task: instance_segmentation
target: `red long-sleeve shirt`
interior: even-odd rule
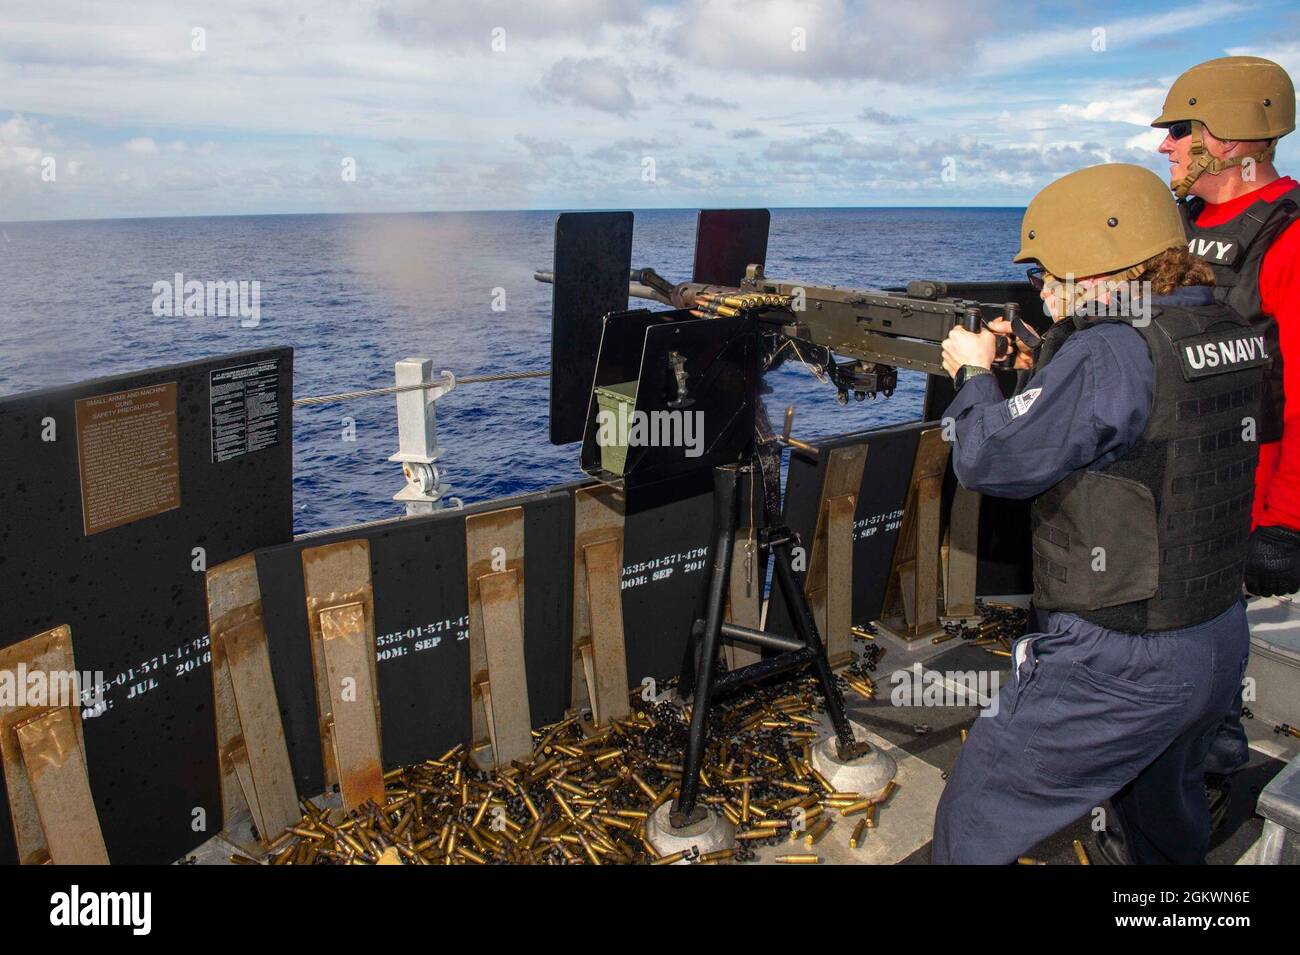
[[[1254,526],[1278,525],[1300,530],[1300,220],[1291,224],[1270,246],[1261,264],[1259,284],[1262,311],[1276,319],[1279,330],[1279,343],[1283,358],[1284,389],[1286,398],[1281,441],[1261,444],[1252,517]],[[1292,177],[1283,178],[1227,202],[1205,205],[1196,221],[1201,228],[1212,228],[1236,217],[1258,200],[1272,201],[1298,184]]]

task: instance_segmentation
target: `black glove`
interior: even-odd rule
[[[1258,527],[1250,536],[1245,564],[1245,588],[1249,593],[1259,596],[1273,596],[1290,594],[1300,590],[1300,532],[1279,526]]]

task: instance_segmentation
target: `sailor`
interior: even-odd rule
[[[1042,627],[1013,644],[1013,675],[963,745],[937,810],[932,856],[936,863],[1006,863],[1112,797],[1136,862],[1204,862],[1211,826],[1197,768],[1242,679],[1249,640],[1241,591],[1258,446],[1253,433],[1268,352],[1262,329],[1215,302],[1209,266],[1188,254],[1179,213],[1161,178],[1141,167],[1109,163],[1072,173],[1043,189],[1026,209],[1016,262],[1035,262],[1030,274],[1055,322],[1032,353],[1022,351],[1018,361],[1034,369],[1024,388],[1008,400],[989,371],[1005,321],[977,334],[956,327],[944,342],[944,364],[959,389],[947,413],[955,474],[966,488],[997,496],[1031,499],[1034,596]]]
[[[1261,446],[1245,571],[1245,589],[1258,596],[1288,595],[1300,588],[1300,396],[1287,405],[1286,391],[1300,392],[1300,224],[1300,182],[1279,175],[1272,161],[1278,140],[1295,129],[1295,93],[1292,80],[1280,65],[1259,57],[1237,56],[1211,60],[1187,70],[1171,87],[1160,116],[1151,124],[1168,132],[1159,149],[1171,162],[1171,186],[1180,201],[1190,252],[1204,259],[1214,271],[1217,298],[1251,321],[1268,320],[1270,351],[1275,357],[1264,392],[1260,426]],[[1227,809],[1228,777],[1248,763],[1248,743],[1241,722],[1242,702],[1239,695],[1211,747],[1204,770],[1216,821]]]

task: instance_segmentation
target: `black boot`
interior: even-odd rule
[[[1218,830],[1222,825],[1226,817],[1230,805],[1231,777],[1215,773],[1206,773],[1204,779],[1205,788],[1210,814],[1212,833]]]
[[[1108,829],[1102,829],[1096,833],[1094,840],[1094,848],[1090,854],[1093,864],[1108,865],[1131,865],[1128,855],[1126,843],[1122,830],[1118,829],[1112,832]]]

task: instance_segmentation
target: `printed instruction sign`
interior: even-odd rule
[[[84,533],[88,536],[180,507],[180,482],[177,437],[177,383],[171,382],[117,393],[76,400],[75,413]]]

